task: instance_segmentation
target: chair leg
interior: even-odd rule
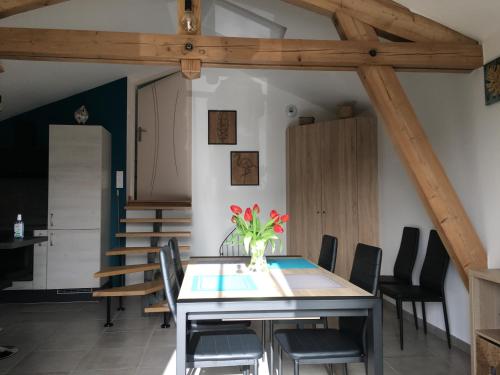
[[[279,349],[278,366],[278,375],[282,375],[283,357],[283,351],[280,345]]]
[[[446,332],[448,345],[449,349],[451,349],[451,340],[449,326],[446,302],[443,296],[442,307],[443,305],[443,311],[445,323]]]
[[[266,321],[264,320],[262,320],[262,347],[265,348],[265,341],[266,325]]]
[[[259,369],[259,360],[257,359],[255,360],[254,369],[254,375],[258,375]]]
[[[400,333],[400,347],[402,351],[404,349],[403,338],[403,326],[402,307],[402,302],[401,300],[397,300],[396,305],[397,303],[397,308],[399,317]]]
[[[400,311],[398,305],[399,307],[398,302],[398,300],[396,300],[396,307],[397,319],[400,320]]]
[[[427,328],[426,311],[425,302],[423,301],[421,301],[421,303],[423,319],[424,333],[427,334]]]
[[[250,375],[249,373],[249,369],[248,367],[244,367],[243,374],[244,375]]]
[[[270,352],[269,361],[270,365],[271,373],[274,374],[274,325],[273,321],[270,321]]]
[[[348,375],[348,367],[347,363],[344,363],[343,368],[344,375]]]
[[[412,301],[412,305],[414,320],[416,330],[420,329],[419,328],[418,323],[418,319],[416,307],[415,301]]]
[[[383,304],[384,300],[383,298],[383,294],[380,290],[379,294],[380,292],[381,305],[382,309],[381,307],[381,311],[382,325],[383,323]]]
[[[299,375],[299,363],[296,359],[294,362],[294,375]]]

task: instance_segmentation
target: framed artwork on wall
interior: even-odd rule
[[[490,105],[499,101],[500,101],[500,58],[497,58],[484,66],[485,93],[485,97],[486,105]]]
[[[236,186],[259,186],[259,152],[255,151],[232,151],[230,156],[231,164],[231,185]]]
[[[237,145],[237,111],[233,110],[208,110],[208,144],[213,145]]]

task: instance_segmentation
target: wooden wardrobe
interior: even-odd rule
[[[307,125],[288,127],[287,132],[287,212],[291,215],[287,230],[287,254],[304,256],[312,261],[317,262],[320,251],[322,235],[329,234],[338,238],[338,252],[335,272],[344,277],[349,277],[356,246],[358,241],[377,246],[378,242],[377,141],[376,119],[370,117],[357,117],[343,120],[337,120]]]

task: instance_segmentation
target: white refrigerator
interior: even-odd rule
[[[109,248],[111,182],[111,134],[101,126],[83,125],[50,125],[49,136],[49,177],[48,220],[47,281],[47,289],[66,289],[95,288],[102,285],[101,280],[94,278],[93,274],[103,266],[104,252]]]

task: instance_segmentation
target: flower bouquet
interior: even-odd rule
[[[281,215],[273,209],[270,213],[270,219],[263,225],[259,219],[260,209],[259,204],[254,204],[252,208],[247,208],[242,216],[243,210],[238,205],[231,205],[230,208],[233,214],[231,220],[236,226],[234,233],[228,238],[227,242],[231,244],[243,244],[246,253],[251,255],[251,260],[248,267],[250,271],[266,271],[268,267],[265,255],[266,248],[270,248],[271,252],[274,253],[278,243],[280,252],[282,249],[282,244],[278,234],[283,233],[284,229],[283,224],[289,220],[289,214]]]

